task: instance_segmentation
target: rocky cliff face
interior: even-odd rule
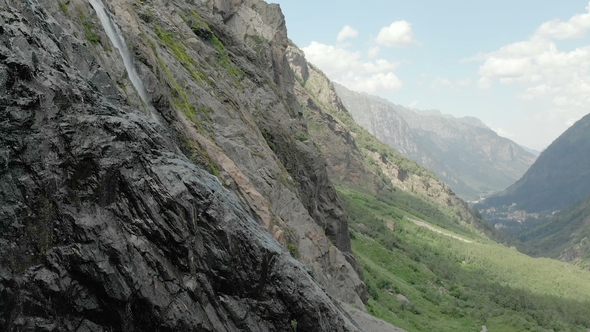
[[[0,254],[0,325],[4,330],[91,331],[196,330],[213,331],[358,330],[358,326],[343,311],[335,299],[363,308],[366,291],[355,270],[348,234],[347,217],[326,172],[326,160],[308,137],[307,125],[293,89],[296,82],[285,56],[288,44],[284,20],[278,6],[255,0],[213,1],[137,1],[113,0],[105,2],[135,58],[134,64],[147,90],[148,100],[144,104],[129,80],[119,53],[113,47],[89,3],[82,0],[46,1],[0,0]]]
[[[535,160],[534,156],[510,140],[500,137],[476,118],[456,118],[442,114],[438,111],[415,111],[389,102],[377,97],[350,91],[342,86],[336,85],[337,92],[357,122],[382,141],[399,151],[405,156],[418,162],[425,167],[431,170],[463,198],[474,199],[479,196],[503,190],[517,180]]]
[[[308,122],[310,136],[326,157],[330,176],[337,182],[377,194],[381,191],[388,191],[398,188],[408,193],[423,198],[441,208],[452,211],[452,216],[457,222],[481,230],[486,228],[485,223],[472,215],[465,202],[458,197],[432,173],[404,157],[398,152],[379,141],[354,121],[338,95],[334,85],[321,71],[306,61],[303,52],[294,45],[290,45],[287,51],[287,57],[296,77],[295,91]]]

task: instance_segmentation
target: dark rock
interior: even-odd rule
[[[128,106],[120,91],[111,86],[112,79],[84,59],[90,46],[57,28],[50,16],[37,2],[7,2],[0,0],[0,19],[4,22],[0,42],[0,327],[3,331],[289,331],[295,321],[299,331],[347,331],[358,329],[309,274],[304,266],[289,255],[258,222],[236,196],[221,186],[218,179],[192,163],[182,154],[170,129],[147,117],[144,112]],[[37,47],[50,40],[61,47]],[[329,193],[323,200],[334,199]]]

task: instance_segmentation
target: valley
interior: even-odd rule
[[[590,201],[588,181],[588,116],[579,121],[537,157],[473,117],[458,117],[396,105],[382,98],[352,91],[332,80],[307,58],[313,54],[293,43],[287,32],[287,20],[280,6],[260,0],[58,0],[0,0],[0,331],[83,331],[368,331],[587,331],[590,327]],[[472,208],[465,200],[479,200]]]

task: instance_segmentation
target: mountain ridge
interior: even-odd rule
[[[493,197],[487,198],[481,205],[487,207],[497,207],[514,204],[517,210],[523,210],[530,213],[541,212],[549,212],[562,209],[580,201],[589,194],[590,176],[585,166],[590,164],[590,136],[590,115],[586,115],[567,130],[542,152],[530,169],[516,182],[502,193]]]
[[[475,200],[480,196],[503,190],[519,178],[534,160],[534,156],[510,140],[499,136],[479,120],[471,117],[457,118],[450,115],[443,115],[439,110],[415,111],[392,103],[382,98],[350,91],[344,87],[336,84],[335,86],[344,103],[358,122],[370,132],[411,159],[416,161],[433,171],[455,191],[464,198]]]

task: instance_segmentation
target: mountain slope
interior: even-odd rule
[[[381,140],[399,151],[405,156],[418,162],[435,173],[463,198],[476,199],[480,195],[496,192],[504,189],[517,180],[534,161],[535,157],[510,140],[499,136],[477,119],[468,117],[458,119],[448,115],[443,115],[438,111],[415,111],[389,102],[380,98],[350,91],[339,85],[334,85],[344,104],[358,122],[371,133]]]
[[[566,131],[541,153],[539,157],[526,173],[515,183],[498,196],[487,198],[482,206],[487,207],[499,207],[515,203],[515,209],[527,211],[529,213],[560,210],[580,201],[590,193],[590,172],[588,168],[590,164],[590,115],[586,115]]]
[[[467,232],[491,232],[487,224],[473,215],[466,203],[459,198],[442,182],[432,173],[375,138],[354,121],[336,93],[332,82],[319,70],[305,60],[303,52],[292,44],[288,49],[287,56],[296,77],[295,91],[309,124],[309,133],[327,159],[330,175],[335,182],[369,191],[376,195],[393,195],[409,204],[408,209],[423,209],[431,211],[439,215],[438,221],[442,227],[460,229]],[[322,124],[327,122],[327,126]]]
[[[312,140],[327,158],[328,169],[349,214],[353,240],[353,251],[361,265],[370,296],[367,306],[369,312],[409,331],[480,331],[483,324],[491,330],[506,331],[534,330],[547,331],[558,329],[583,331],[590,323],[587,313],[588,272],[575,268],[567,275],[563,275],[564,263],[551,260],[536,260],[492,241],[482,233],[498,239],[499,234],[471,213],[464,202],[452,193],[435,175],[376,139],[354,121],[336,93],[332,84],[324,74],[306,61],[302,51],[292,44],[287,51],[287,57],[296,77],[295,92],[307,120],[309,137],[300,138]],[[551,279],[539,278],[539,270],[545,276]]]
[[[553,215],[540,225],[531,230],[520,235],[519,239],[524,242],[522,246],[523,251],[534,256],[541,256],[555,258],[567,262],[571,262],[585,267],[590,269],[590,195],[580,202],[558,213]]]
[[[284,56],[287,45],[285,22],[278,6],[259,1],[105,1],[106,8],[131,52],[129,56],[146,93],[139,91],[116,43],[104,31],[93,6],[84,0],[54,1],[0,0],[0,307],[1,330],[117,331],[174,330],[224,331],[299,330],[356,331],[361,329],[344,311],[338,301],[350,303],[364,311],[366,288],[354,269],[358,267],[350,251],[348,218],[327,173],[325,160],[312,143],[296,139],[307,130],[293,91],[293,76]]]

